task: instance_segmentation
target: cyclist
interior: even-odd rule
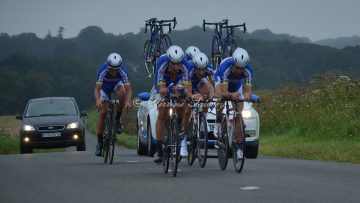
[[[235,102],[241,99],[249,100],[251,95],[252,89],[252,85],[253,69],[249,64],[250,58],[246,50],[238,47],[233,53],[232,57],[228,57],[223,60],[219,66],[215,73],[215,91],[219,99],[218,98],[216,113],[216,122],[214,132],[215,137],[220,134],[221,126],[222,113],[224,106],[224,102],[220,99],[230,99]],[[243,108],[243,102],[237,102],[237,107],[241,120],[242,116],[241,112]],[[236,146],[237,157],[242,158],[243,153],[238,144]],[[243,91],[242,82],[243,79],[245,79],[245,85]],[[235,140],[242,140],[237,136],[241,136],[237,134],[235,136]]]
[[[193,96],[192,100],[202,100],[203,98],[210,99],[214,96],[214,72],[213,67],[209,64],[209,60],[207,56],[203,53],[200,52],[195,55],[190,63],[189,76],[189,81],[191,82],[190,86],[191,86]],[[183,139],[181,143],[181,147],[180,154],[183,157],[187,157],[188,153],[187,148],[187,135],[185,134]],[[191,108],[188,106],[186,106],[184,115],[187,122],[190,118],[191,112]],[[188,122],[184,123],[184,132],[187,132],[188,126]],[[207,112],[208,109],[205,104],[204,112]]]
[[[184,58],[184,52],[181,47],[174,45],[169,47],[165,54],[159,57],[157,61],[157,71],[154,78],[155,87],[158,94],[165,96],[170,94],[174,94],[178,96],[185,96],[191,97],[192,95],[190,89],[188,78],[188,72],[189,66],[188,62]],[[156,123],[156,150],[154,162],[157,163],[162,163],[162,142],[165,136],[165,122],[169,115],[168,112],[168,106],[166,105],[167,101],[163,99],[158,103],[158,117]],[[179,118],[179,120],[184,119],[183,112],[184,114],[184,101],[179,99],[179,106],[177,110]]]
[[[106,115],[107,109],[107,104],[103,102],[110,99],[108,96],[112,93],[116,94],[116,98],[120,101],[116,106],[116,129],[117,133],[122,133],[123,127],[121,120],[120,120],[123,108],[128,109],[132,107],[131,103],[132,93],[131,87],[127,72],[122,62],[122,58],[119,54],[115,53],[111,53],[108,57],[106,62],[102,64],[99,68],[97,76],[97,81],[95,87],[94,93],[96,102],[96,106],[99,110],[99,114],[97,122],[97,133],[98,141],[95,152],[96,156],[101,156],[102,150],[103,135],[104,127],[104,123]]]
[[[200,49],[198,47],[194,46],[189,46],[186,50],[185,52],[186,54],[185,58],[187,61],[191,61],[196,54],[199,53],[200,53]]]

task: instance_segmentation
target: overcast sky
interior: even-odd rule
[[[60,25],[65,27],[64,38],[76,37],[83,28],[92,25],[100,26],[106,33],[121,34],[131,32],[138,33],[143,26],[146,19],[153,17],[161,19],[171,19],[176,16],[179,24],[175,29],[180,30],[187,29],[193,26],[202,24],[202,20],[213,21],[219,21],[225,18],[229,19],[230,24],[239,24],[246,22],[249,31],[266,28],[277,34],[284,33],[302,37],[307,37],[313,40],[346,36],[360,35],[360,27],[358,22],[360,18],[360,0],[180,0],[63,0],[0,0],[0,33],[6,33],[13,35],[25,32],[31,32],[36,33],[38,37],[43,37],[50,31],[54,37]]]

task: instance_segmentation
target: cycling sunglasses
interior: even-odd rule
[[[177,63],[172,63],[174,62],[170,61],[170,64],[174,66],[179,66],[183,64],[181,62]]]
[[[119,70],[120,68],[121,67],[116,67],[108,66],[108,69],[111,70]]]

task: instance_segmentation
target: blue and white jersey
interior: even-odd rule
[[[185,60],[183,59],[181,63],[183,63],[182,64],[179,70],[175,75],[171,75],[168,69],[168,65],[170,61],[166,54],[162,54],[157,60],[155,77],[154,78],[154,82],[157,93],[158,91],[158,86],[164,84],[167,86],[171,84],[172,83],[175,85],[180,84],[184,85],[189,84],[188,77],[188,69],[189,63]]]
[[[103,86],[110,86],[118,84],[120,82],[125,85],[130,83],[129,79],[128,74],[124,66],[125,65],[122,65],[115,76],[112,76],[109,72],[108,64],[105,61],[99,68],[97,76],[97,84],[101,84]]]
[[[189,67],[189,79],[188,79],[192,84],[193,87],[197,86],[204,77],[205,78],[211,80],[209,81],[214,80],[214,74],[215,72],[213,67],[209,64],[207,67],[204,75],[203,78],[200,78],[195,74],[196,67],[194,63],[191,61],[189,61],[190,66]]]
[[[233,84],[241,84],[241,80],[245,79],[245,85],[252,85],[253,71],[252,67],[249,65],[246,66],[243,72],[239,73],[236,73],[232,71],[233,66],[235,66],[235,63],[232,57],[226,57],[220,64],[218,68],[215,73],[215,83],[228,83],[230,87]]]

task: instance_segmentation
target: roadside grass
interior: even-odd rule
[[[136,129],[136,115],[137,109],[135,108],[128,112],[124,112],[122,116],[122,120],[124,127],[124,132],[120,134],[117,134],[117,143],[127,148],[134,149],[135,149],[137,144]],[[96,109],[91,109],[88,113],[88,115],[86,119],[86,124],[89,130],[95,135],[97,134],[96,125],[97,121],[98,113]]]
[[[20,152],[20,145],[18,132],[20,125],[21,122],[18,120],[16,120],[15,115],[11,115],[13,116],[0,116],[0,154],[19,154]],[[60,152],[65,151],[65,149],[63,148],[59,148],[57,149],[34,149],[34,153]]]
[[[360,84],[360,80],[350,80],[347,76],[336,77],[332,75],[324,75],[326,76],[314,78],[307,84],[303,86],[297,86],[290,84],[280,90],[261,92],[262,103],[257,108],[260,115],[261,124],[260,151],[260,155],[270,155],[303,159],[329,160],[334,161],[356,163],[360,163],[360,105],[359,107]]]

